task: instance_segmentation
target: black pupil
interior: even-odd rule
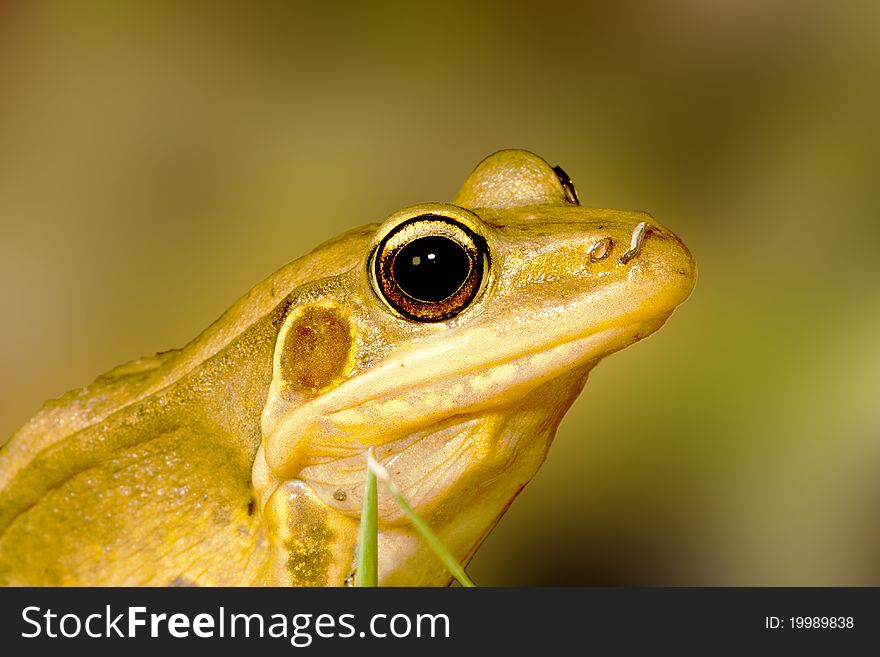
[[[392,267],[392,273],[395,281],[402,291],[412,298],[426,302],[439,302],[453,295],[467,279],[471,268],[470,261],[462,246],[449,238],[438,236],[428,236],[414,240],[400,249],[396,255]]]

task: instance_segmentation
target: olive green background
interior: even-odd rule
[[[569,171],[585,205],[649,211],[686,241],[699,263],[698,287],[659,333],[600,364],[563,424],[545,465],[480,550],[469,571],[483,585],[880,585],[880,332],[878,178],[880,159],[880,4],[677,0],[662,3],[534,3],[529,6],[444,3],[436,12],[413,4],[275,9],[213,4],[182,14],[170,3],[4,3],[0,8],[0,373],[0,435],[9,436],[41,403],[133,357],[183,345],[268,273],[346,228],[381,219],[400,207],[422,201],[449,200],[478,160],[498,148],[527,147]]]

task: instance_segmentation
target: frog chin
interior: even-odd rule
[[[563,415],[580,392],[595,361],[581,365],[538,387],[514,403],[450,417],[373,448],[377,460],[384,466],[397,489],[420,513],[429,514],[439,509],[475,501],[471,494],[497,484],[499,479],[520,468],[525,457],[537,469]],[[364,455],[360,453],[323,463],[308,466],[299,471],[298,478],[306,482],[326,504],[347,515],[358,517],[361,511],[366,465]],[[379,520],[389,525],[406,523],[406,517],[386,487],[379,485]],[[529,467],[529,473],[515,477],[518,486],[524,485],[533,473]],[[533,452],[539,455],[538,459],[526,457]],[[454,498],[464,496],[464,500],[453,502]]]
[[[583,386],[592,363],[586,363],[541,386],[513,405],[484,412],[454,417],[374,449],[378,459],[384,464],[396,486],[460,563],[466,564],[518,494],[539,469],[564,414]],[[379,546],[379,580],[381,585],[444,585],[449,583],[449,575],[408,521],[384,484],[378,484]],[[365,475],[365,459],[359,455],[305,468],[299,474],[300,478],[326,506],[334,509],[355,527],[360,515]]]
[[[259,460],[264,475],[269,471],[276,482],[295,478],[307,482],[324,502],[344,514],[355,517],[360,514],[365,468],[365,449],[372,448],[378,460],[386,467],[396,485],[417,509],[428,510],[440,504],[448,491],[461,489],[468,472],[480,472],[481,480],[491,480],[507,467],[525,437],[539,436],[554,428],[581,389],[587,373],[603,357],[651,333],[663,323],[664,317],[619,328],[610,329],[549,348],[540,349],[475,371],[459,371],[446,382],[439,380],[428,386],[414,387],[388,398],[374,397],[352,408],[339,410],[305,423],[307,430],[298,432],[296,465],[293,471],[282,472],[272,467],[266,440]],[[379,516],[388,523],[403,522],[402,512],[388,495],[380,495]]]
[[[351,457],[362,458],[365,449],[405,441],[450,421],[457,426],[468,418],[489,415],[495,410],[513,407],[535,390],[566,373],[588,363],[593,363],[651,333],[662,325],[668,314],[607,328],[590,334],[502,354],[499,358],[473,352],[479,345],[459,345],[453,353],[404,354],[383,365],[385,380],[371,373],[350,379],[334,390],[304,404],[280,413],[268,403],[263,415],[263,455],[266,466],[278,480],[293,479],[304,469]],[[434,374],[428,377],[423,374],[427,370]],[[388,380],[396,371],[401,374]]]

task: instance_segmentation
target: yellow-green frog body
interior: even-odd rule
[[[398,486],[461,562],[466,562],[544,459],[559,422],[599,359],[655,331],[693,288],[696,265],[682,242],[646,214],[582,208],[566,175],[526,151],[501,151],[481,162],[451,204],[428,203],[400,210],[385,221],[349,231],[271,275],[185,348],[118,367],[86,387],[49,402],[0,451],[0,583],[15,585],[342,585],[353,571],[367,450],[371,446]],[[380,585],[446,585],[451,578],[380,485],[379,508]]]

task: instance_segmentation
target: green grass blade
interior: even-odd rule
[[[475,587],[475,585],[454,557],[447,549],[422,517],[418,514],[398,491],[393,497],[418,531],[434,552],[459,583],[462,587]]]
[[[376,475],[371,469],[367,467],[360,526],[357,567],[355,578],[355,582],[358,587],[378,587],[378,537],[377,514],[377,490]],[[368,451],[369,459],[372,455]]]
[[[422,517],[413,508],[392,482],[387,471],[375,458],[369,451],[367,455],[368,466],[367,471],[372,475],[374,482],[377,475],[386,484],[393,497],[408,518],[435,554],[446,567],[462,587],[472,587],[476,586],[461,566]]]

